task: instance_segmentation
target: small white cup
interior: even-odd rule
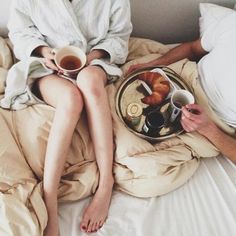
[[[170,99],[170,103],[168,109],[168,110],[170,114],[169,122],[174,122],[177,117],[178,116],[180,112],[182,107],[188,104],[193,104],[195,101],[194,97],[189,91],[181,89],[182,90],[175,90],[172,94]]]
[[[55,54],[54,59],[56,65],[59,69],[62,74],[69,77],[75,77],[82,68],[86,65],[86,61],[87,59],[86,55],[80,48],[73,46],[65,46],[65,47],[53,49],[52,53],[53,52]]]

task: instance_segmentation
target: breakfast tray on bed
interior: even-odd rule
[[[144,103],[140,100],[147,95],[147,92],[143,86],[141,81],[137,77],[141,74],[149,71],[155,71],[155,68],[162,69],[174,85],[176,87],[179,89],[189,90],[188,86],[180,76],[170,68],[163,66],[159,67],[153,67],[142,69],[127,76],[124,81],[120,86],[117,92],[116,97],[116,111],[120,119],[125,126],[133,133],[137,135],[142,138],[146,139],[150,141],[161,141],[168,138],[173,137],[183,132],[183,129],[180,123],[180,118],[178,117],[173,123],[167,122],[163,128],[154,135],[150,135],[144,132],[143,129],[144,124],[147,113],[151,111],[157,110],[161,112],[166,120],[168,120],[168,107],[170,103],[170,93],[166,98],[160,105],[150,106]],[[127,118],[127,110],[128,106],[133,103],[138,103],[142,108],[142,114],[138,125],[131,125]]]

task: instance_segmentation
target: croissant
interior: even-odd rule
[[[170,90],[170,83],[160,74],[156,72],[146,72],[139,75],[138,74],[138,79],[139,79],[145,82],[151,87],[152,93],[152,94],[141,99],[142,102],[149,105],[157,105],[163,102]]]

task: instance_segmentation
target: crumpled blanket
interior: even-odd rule
[[[0,235],[35,236],[42,235],[47,221],[47,215],[42,196],[42,182],[44,159],[48,136],[54,112],[53,108],[44,104],[37,104],[18,111],[0,109]],[[138,197],[151,197],[164,194],[177,188],[183,184],[193,175],[199,164],[200,158],[215,157],[219,152],[207,139],[196,133],[184,133],[178,136],[159,143],[153,144],[136,136],[126,129],[118,117],[115,110],[115,94],[122,80],[118,83],[107,85],[107,91],[109,96],[113,120],[114,134],[114,139],[116,146],[114,164],[115,188]],[[84,113],[76,128],[58,192],[59,201],[72,201],[84,198],[95,192],[98,184],[98,170],[95,159],[93,148],[87,127],[86,114]],[[195,63],[187,60],[183,60],[170,66],[186,81],[194,94],[198,103],[204,106],[208,113],[217,124],[230,135],[235,131],[229,127],[220,120],[209,107],[205,95],[200,86]],[[168,51],[169,47],[151,40],[132,38],[129,43],[130,52],[127,62],[122,68],[125,73],[132,63],[144,62]],[[5,40],[0,39],[0,94],[3,94],[7,72],[13,62],[13,58],[10,49]]]
[[[53,71],[45,66],[42,58],[31,57],[26,61],[21,61],[12,66],[8,73],[6,81],[7,85],[5,91],[4,98],[0,100],[0,107],[8,109],[15,109],[13,110],[23,109],[30,105],[32,105],[40,102],[41,101],[35,97],[31,92],[30,87],[33,83],[35,79],[48,75],[53,73]]]

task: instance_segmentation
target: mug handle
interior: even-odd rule
[[[177,117],[179,114],[181,110],[179,109],[174,108],[171,114],[169,120],[171,121],[169,122],[174,122]]]

